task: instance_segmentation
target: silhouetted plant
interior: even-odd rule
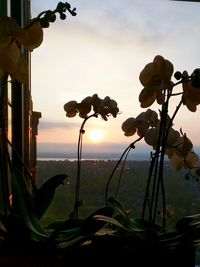
[[[164,164],[167,156],[173,170],[178,171],[185,169],[188,171],[186,179],[193,178],[198,182],[200,171],[198,155],[194,152],[192,142],[182,130],[178,131],[174,129],[174,120],[182,105],[185,105],[191,112],[195,112],[200,102],[200,88],[199,69],[194,70],[190,76],[186,71],[174,73],[174,78],[179,81],[172,82],[172,77],[174,70],[173,64],[158,54],[151,63],[147,64],[141,72],[139,78],[141,83],[144,87],[139,95],[140,107],[148,109],[136,117],[128,118],[122,125],[125,136],[132,136],[137,134],[136,140],[127,147],[116,165],[108,180],[106,188],[106,205],[116,207],[119,214],[114,218],[110,219],[102,216],[94,216],[98,220],[104,220],[114,225],[121,223],[126,228],[120,227],[116,227],[116,235],[123,236],[128,234],[132,236],[134,232],[137,238],[136,242],[144,242],[143,249],[151,243],[152,246],[156,245],[163,249],[168,249],[172,251],[183,246],[199,246],[200,239],[199,224],[200,226],[199,214],[183,217],[175,223],[175,229],[169,232],[167,230],[167,224],[170,218],[174,216],[174,212],[173,208],[168,208],[166,201],[165,178]],[[111,181],[116,170],[122,162],[123,159],[126,160],[129,153],[142,138],[152,149],[150,156],[150,164],[146,187],[146,191],[144,195],[143,207],[141,213],[141,218],[132,219],[126,210],[117,199],[117,193],[119,189],[119,184],[122,178],[124,165],[126,163],[123,162],[116,190],[115,197],[108,197],[108,193]],[[172,97],[180,97],[177,105],[171,116],[169,115],[170,107],[170,101]],[[158,113],[148,108],[156,101],[161,107]],[[175,89],[179,84],[183,90],[176,93]],[[186,266],[189,266],[187,262]]]
[[[27,62],[23,51],[27,51],[31,52],[42,44],[43,40],[43,28],[47,27],[47,23],[55,21],[57,12],[62,20],[66,18],[65,12],[68,11],[72,16],[76,16],[75,8],[71,9],[71,5],[65,1],[65,3],[59,2],[55,10],[49,10],[42,12],[35,18],[29,21],[23,28],[17,24],[17,23],[12,17],[1,17],[0,20],[0,92],[0,164],[0,181],[2,189],[3,201],[2,205],[4,209],[4,213],[7,214],[9,207],[8,201],[10,192],[8,179],[9,173],[8,167],[10,160],[9,146],[19,159],[23,168],[24,168],[28,175],[28,181],[32,180],[30,173],[20,157],[18,152],[13,145],[8,139],[7,119],[7,88],[8,78],[11,77],[11,83],[15,80],[22,84],[27,85],[29,81],[29,71]],[[34,186],[33,180],[31,181],[33,188]]]
[[[15,80],[22,84],[27,85],[29,78],[28,67],[22,52],[22,48],[31,52],[35,49],[40,46],[43,40],[43,28],[47,27],[56,20],[56,13],[58,13],[62,21],[66,18],[65,12],[68,11],[72,16],[76,16],[75,8],[71,9],[70,3],[59,2],[55,10],[48,10],[40,13],[37,17],[33,19],[23,28],[18,25],[15,20],[9,17],[4,18],[0,18],[0,33],[1,37],[0,44],[0,145],[0,177],[3,205],[3,213],[0,213],[0,253],[10,255],[23,253],[24,254],[41,255],[45,254],[57,257],[64,254],[71,248],[78,248],[83,243],[91,239],[91,236],[105,225],[105,222],[93,220],[93,216],[97,214],[112,216],[114,210],[110,207],[103,207],[84,219],[72,218],[65,218],[61,221],[54,221],[47,225],[43,225],[40,220],[48,208],[52,201],[56,190],[58,186],[64,183],[67,178],[67,174],[59,174],[52,177],[47,180],[38,188],[33,179],[31,173],[24,163],[17,150],[8,139],[7,133],[6,110],[7,100],[6,87],[9,75],[11,79],[11,84]],[[86,99],[77,107],[80,114],[84,119],[80,132],[78,153],[79,163],[81,162],[82,144],[82,136],[84,132],[84,125],[89,118],[101,116],[105,121],[111,115],[116,118],[118,111],[116,102],[108,97],[102,100],[96,95]],[[18,158],[24,172],[14,168],[9,152],[9,146]],[[89,111],[87,107],[93,107],[94,114],[88,116]],[[77,204],[79,196],[78,189],[78,184],[76,194]],[[29,185],[30,181],[32,186],[32,191]],[[7,172],[9,168],[9,178]],[[77,177],[81,174],[78,172]],[[11,182],[11,190],[9,187]],[[78,168],[80,172],[80,166]]]
[[[174,69],[173,64],[169,61],[158,55],[154,59],[152,63],[147,64],[140,74],[139,78],[141,83],[144,87],[139,96],[140,104],[142,108],[148,108],[146,111],[141,113],[135,118],[128,118],[122,125],[125,136],[132,136],[137,134],[138,138],[132,143],[128,147],[115,167],[119,165],[125,153],[129,153],[130,150],[135,148],[135,144],[143,138],[146,144],[152,146],[151,159],[147,184],[142,213],[142,219],[145,219],[145,214],[148,213],[147,220],[155,224],[158,213],[158,206],[162,200],[161,208],[164,214],[167,214],[165,197],[164,172],[164,161],[167,155],[172,166],[177,172],[184,168],[188,170],[187,177],[192,177],[198,180],[200,171],[198,155],[193,150],[193,144],[182,130],[178,131],[172,128],[175,117],[180,109],[181,105],[186,105],[190,111],[195,112],[197,104],[200,104],[200,92],[199,69],[197,69],[189,76],[187,72],[175,72],[174,76],[178,83],[171,80]],[[171,97],[181,97],[177,106],[171,116],[169,116],[170,103]],[[158,113],[149,108],[156,100],[161,107]],[[106,203],[108,203],[108,189],[116,167],[108,180],[106,191]],[[182,85],[182,92],[174,92],[177,85]],[[166,216],[163,216],[163,230],[165,229],[166,221]],[[160,191],[161,192],[161,201],[160,199]],[[121,179],[121,173],[119,180]]]
[[[39,188],[35,185],[30,173],[20,158],[21,163],[25,170],[25,174],[13,169],[8,150],[9,144],[17,155],[18,153],[7,138],[6,123],[4,119],[6,100],[5,87],[7,82],[8,74],[14,80],[26,85],[28,81],[28,68],[20,48],[31,51],[40,46],[43,40],[43,30],[56,20],[57,12],[63,21],[66,17],[67,10],[72,16],[76,15],[76,9],[71,9],[71,4],[59,2],[55,10],[48,10],[41,13],[23,29],[11,18],[0,18],[0,79],[0,145],[1,167],[0,178],[2,187],[4,206],[4,214],[0,214],[0,247],[2,251],[19,249],[25,251],[39,252],[41,247],[51,253],[75,260],[74,256],[81,256],[88,261],[99,260],[104,263],[108,256],[117,263],[117,256],[121,255],[120,260],[128,256],[129,261],[133,254],[137,259],[142,261],[142,266],[149,264],[148,257],[151,257],[150,266],[156,261],[155,266],[160,266],[157,252],[166,260],[167,264],[171,263],[170,255],[174,261],[178,251],[178,257],[185,256],[189,250],[189,258],[184,258],[182,262],[185,266],[193,266],[193,257],[194,247],[200,245],[200,214],[183,217],[176,223],[173,231],[168,232],[166,228],[166,219],[173,215],[173,209],[167,208],[165,194],[164,163],[167,156],[172,167],[177,171],[184,169],[188,170],[187,178],[199,178],[200,172],[198,155],[193,151],[193,144],[182,130],[174,130],[174,119],[183,104],[192,112],[195,112],[200,102],[200,69],[195,69],[190,76],[187,72],[174,72],[173,64],[160,55],[155,56],[154,61],[146,65],[139,75],[140,82],[144,87],[139,96],[139,101],[142,108],[148,108],[136,117],[128,118],[122,125],[122,130],[127,137],[137,134],[137,138],[126,148],[113,170],[108,180],[105,194],[106,206],[97,210],[89,216],[83,219],[78,219],[78,212],[81,202],[79,198],[81,171],[82,145],[86,122],[91,118],[100,116],[103,120],[107,121],[109,116],[116,118],[119,113],[119,109],[116,101],[107,96],[103,99],[99,98],[97,94],[85,98],[79,103],[75,100],[67,102],[64,106],[67,117],[74,117],[78,114],[83,120],[78,135],[76,188],[73,214],[61,221],[55,221],[44,227],[40,220],[52,201],[56,189],[67,178],[67,174],[60,174],[52,177]],[[117,199],[126,160],[131,149],[142,139],[153,148],[150,157],[150,165],[142,209],[140,218],[132,218],[129,213]],[[123,160],[122,166],[114,197],[108,197],[110,183],[116,170]],[[174,111],[169,115],[171,97],[181,97]],[[12,182],[12,197],[9,198],[9,188],[6,171],[9,166]],[[148,109],[155,101],[162,107],[158,112]],[[29,190],[27,180],[32,182],[33,192]],[[179,84],[182,88],[181,92],[175,92],[175,89]],[[162,223],[157,219],[158,214],[162,219]],[[176,82],[172,81],[173,72]],[[185,259],[191,261],[184,264]],[[164,261],[162,266],[167,266]],[[178,258],[176,264],[180,263]]]
[[[109,178],[106,186],[105,195],[106,206],[114,208],[114,212],[111,217],[104,214],[100,215],[98,213],[93,216],[94,220],[108,222],[101,231],[112,239],[113,235],[123,239],[123,242],[128,242],[130,249],[137,250],[140,248],[139,256],[142,250],[149,250],[154,256],[154,249],[159,251],[164,255],[168,255],[168,249],[173,257],[176,257],[173,251],[188,250],[191,257],[186,266],[193,266],[194,246],[198,246],[200,238],[199,226],[200,224],[199,215],[187,216],[182,218],[176,222],[174,230],[168,232],[167,228],[170,219],[174,216],[174,212],[173,208],[167,206],[166,200],[165,179],[164,165],[167,157],[173,169],[177,172],[185,168],[188,172],[186,178],[195,178],[198,182],[200,171],[198,155],[194,152],[192,142],[183,131],[182,128],[178,131],[174,129],[174,120],[182,105],[185,105],[190,111],[195,112],[200,102],[200,82],[199,69],[197,69],[190,75],[186,72],[174,72],[174,67],[172,63],[161,56],[157,54],[152,62],[146,65],[139,75],[139,80],[144,87],[139,96],[139,100],[141,107],[147,109],[136,117],[128,118],[121,127],[126,137],[137,135],[136,139],[125,149],[113,170]],[[140,218],[131,218],[129,213],[117,199],[118,193],[123,175],[124,168],[129,152],[135,148],[136,143],[143,139],[152,149],[150,156],[150,165],[147,180],[146,189]],[[80,129],[78,144],[78,156],[76,196],[74,209],[77,219],[78,215],[80,181],[80,177],[82,145],[82,136],[85,132],[84,127],[87,120],[92,117],[97,117],[97,114],[102,115],[101,112],[94,109],[94,113],[89,115],[93,103],[93,97],[87,97],[80,103],[73,101],[66,103],[64,107],[67,117],[73,117],[77,114],[84,119]],[[122,165],[114,197],[109,197],[109,189],[114,175],[121,163]],[[174,111],[169,115],[171,107],[170,105],[172,97],[180,98]],[[156,101],[162,108],[157,112],[148,108]],[[113,103],[116,108],[113,116],[116,117],[118,110],[116,102]],[[175,89],[181,86],[183,91],[176,92]],[[121,249],[123,250],[126,248],[120,243]],[[173,74],[176,81],[172,82]],[[100,238],[96,235],[96,242]],[[104,115],[103,119],[108,119]],[[114,249],[117,245],[113,244]],[[110,111],[106,107],[106,111]],[[143,264],[146,264],[145,259]]]
[[[84,119],[83,120],[79,132],[78,142],[77,157],[77,166],[76,189],[75,196],[74,211],[74,215],[72,214],[73,217],[78,218],[78,210],[80,206],[82,203],[79,198],[80,189],[81,169],[82,146],[82,143],[83,135],[85,131],[84,127],[87,120],[93,117],[97,118],[100,115],[103,120],[107,121],[109,116],[111,116],[112,115],[115,119],[119,111],[119,109],[116,101],[107,96],[103,99],[99,98],[97,94],[92,95],[94,96],[89,96],[84,99],[79,103],[77,101],[73,100],[68,102],[64,105],[64,109],[66,112],[66,116],[70,118],[75,116],[78,114],[80,118]]]

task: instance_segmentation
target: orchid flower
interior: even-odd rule
[[[16,80],[21,83],[28,84],[28,66],[22,52],[22,47],[28,51],[32,51],[36,48],[40,46],[43,40],[43,30],[39,21],[35,20],[31,21],[25,28],[21,28],[14,19],[9,17],[0,18],[0,79],[2,80],[5,73],[8,73],[12,79]]]
[[[158,104],[163,104],[164,100],[163,89],[171,88],[172,84],[171,83],[171,77],[173,73],[174,68],[172,63],[163,57],[159,55],[157,55],[151,63],[147,64],[141,72],[139,76],[139,79],[144,88],[141,92],[139,96],[139,100],[141,105],[141,107],[146,108],[152,105],[156,99]]]

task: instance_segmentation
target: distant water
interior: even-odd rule
[[[40,161],[63,161],[67,160],[71,161],[75,161],[78,159],[76,158],[52,158],[50,157],[46,158],[38,157],[37,160]],[[82,158],[83,162],[85,160],[97,161],[102,160],[108,161],[109,160],[119,160],[119,158],[114,158],[110,159],[109,157],[109,159],[105,158]]]
[[[37,156],[38,161],[62,161],[66,160],[73,161],[77,160],[77,159],[76,155],[72,154],[68,154],[56,153],[58,154],[52,153],[38,153],[38,158]],[[121,154],[117,153],[84,153],[82,159],[83,160],[107,160],[105,161],[112,160],[119,160],[121,156]],[[150,157],[148,153],[135,153],[137,154],[130,153],[127,158],[127,160],[135,160],[140,161],[149,160]]]
[[[77,159],[70,159],[62,158],[58,158],[46,157],[48,158],[42,157],[38,157],[37,160],[40,161],[63,161],[68,160],[73,161]]]

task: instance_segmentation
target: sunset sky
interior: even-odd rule
[[[192,3],[163,0],[76,0],[67,2],[77,9],[77,16],[73,17],[67,14],[67,19],[63,21],[58,18],[55,23],[51,24],[50,28],[44,29],[44,40],[41,46],[32,52],[32,94],[34,110],[43,113],[39,123],[38,140],[38,151],[64,151],[67,147],[66,143],[70,143],[70,149],[76,149],[79,128],[82,122],[81,117],[67,118],[62,105],[71,100],[80,101],[87,96],[91,96],[96,93],[102,98],[109,96],[117,101],[120,111],[118,118],[109,117],[108,122],[102,121],[101,117],[92,119],[86,123],[86,131],[83,142],[88,143],[96,142],[91,137],[91,130],[102,130],[100,149],[123,149],[134,140],[134,137],[125,137],[121,129],[121,125],[128,117],[135,117],[144,110],[140,106],[138,99],[139,93],[143,88],[139,81],[139,73],[147,63],[151,62],[156,55],[161,55],[173,63],[175,71],[187,70],[189,74],[196,68],[200,67],[200,56],[199,52],[200,36],[200,3]],[[199,108],[196,113],[189,112],[184,105],[175,121],[175,127],[178,131],[181,127],[195,145],[200,145],[200,128],[199,123],[200,119]],[[59,1],[53,0],[46,1],[32,0],[32,17],[47,9],[54,9]],[[158,106],[154,105],[150,107],[158,112]],[[176,100],[174,100],[172,111],[176,105]]]

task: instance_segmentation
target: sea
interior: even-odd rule
[[[56,153],[40,152],[39,154],[38,152],[37,159],[39,161],[63,161],[67,160],[72,161],[76,161],[77,159],[76,155],[73,153]],[[84,153],[82,156],[82,160],[90,160],[97,161],[102,160],[106,161],[113,160],[119,160],[122,155],[123,154],[117,153],[93,153],[89,152],[91,153]],[[150,158],[150,154],[148,153],[132,153],[130,152],[127,156],[126,161],[127,160],[134,161],[142,161],[149,160]],[[125,154],[123,158],[125,158],[126,156]]]

